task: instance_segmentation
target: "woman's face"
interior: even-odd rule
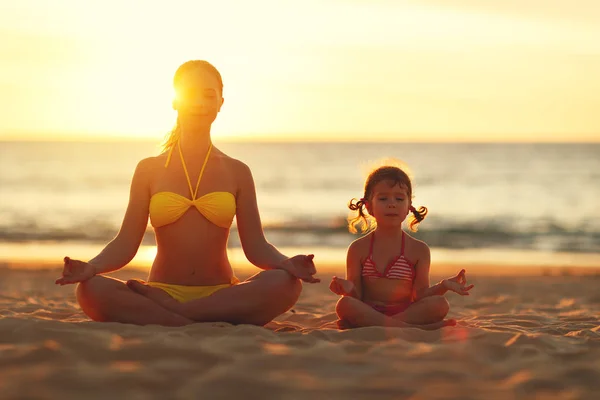
[[[174,102],[174,108],[178,111],[179,119],[188,125],[210,126],[215,119],[224,101],[222,97],[221,88],[218,78],[212,73],[204,68],[199,67],[185,73],[181,78],[181,84],[176,89],[176,99]]]

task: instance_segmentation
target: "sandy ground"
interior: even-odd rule
[[[301,298],[295,307],[265,328],[221,323],[203,323],[180,328],[90,322],[75,303],[74,288],[53,285],[59,271],[47,265],[42,269],[34,269],[37,265],[11,265],[5,262],[0,268],[0,399],[53,399],[166,398],[321,399],[595,399],[600,397],[600,273],[598,269],[547,269],[539,267],[497,268],[493,266],[473,266],[470,280],[477,285],[470,297],[447,295],[451,305],[450,317],[459,320],[458,326],[430,332],[413,329],[383,328],[335,329],[334,304],[338,298],[327,289],[331,274],[344,268],[332,264],[321,273],[322,284],[305,285]],[[118,279],[145,278],[145,273],[131,267],[114,274]],[[454,266],[437,267],[437,274],[455,271]],[[249,274],[242,271],[237,274],[241,279]]]

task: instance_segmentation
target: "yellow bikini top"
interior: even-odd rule
[[[223,228],[229,228],[232,222],[236,212],[236,202],[235,197],[232,193],[226,192],[214,192],[208,193],[199,198],[196,198],[200,182],[212,148],[212,144],[210,145],[196,185],[196,189],[193,190],[181,148],[178,141],[177,144],[183,167],[185,173],[192,198],[191,200],[181,195],[171,192],[159,192],[153,195],[150,200],[149,211],[152,226],[156,228],[173,223],[179,219],[191,206],[195,206],[198,211],[207,219],[214,224]],[[169,164],[173,148],[171,148],[165,165],[165,169]]]

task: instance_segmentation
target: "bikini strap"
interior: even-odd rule
[[[201,179],[211,152],[212,146],[212,142],[210,145],[208,150],[201,170],[198,178],[195,190],[193,190],[190,179],[185,162],[181,148],[178,141],[178,148],[184,171],[188,184],[192,198],[192,201],[196,199],[196,197]]]
[[[194,199],[196,198],[199,187],[199,184],[203,175],[203,173],[207,164],[212,148],[212,143],[210,143],[201,171],[197,181],[196,188],[194,194]]]
[[[401,251],[400,255],[402,256],[404,255],[405,241],[405,234],[403,230],[402,229],[401,238]]]
[[[372,258],[373,249],[374,241],[374,236],[375,238],[374,231],[371,235],[371,237],[369,253],[368,257],[370,257]]]

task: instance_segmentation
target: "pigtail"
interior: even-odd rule
[[[409,218],[409,227],[411,231],[416,232],[418,229],[417,225],[425,218],[428,212],[427,208],[423,206],[419,207],[418,211],[412,205],[409,209],[409,210],[412,214]]]
[[[357,230],[355,225],[360,222],[360,226],[361,232],[368,230],[370,226],[368,215],[363,210],[365,206],[366,200],[353,198],[348,204],[348,208],[352,211],[357,211],[357,215],[353,218],[348,218],[348,228],[351,233],[356,234]]]

